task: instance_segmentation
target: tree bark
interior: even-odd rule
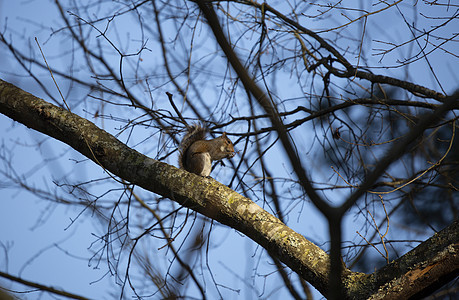
[[[295,232],[248,198],[244,197],[222,184],[210,178],[204,178],[184,171],[162,162],[154,160],[128,147],[110,134],[102,130],[88,120],[36,97],[0,79],[0,112],[14,120],[67,144],[99,165],[105,170],[131,183],[168,198],[241,232],[263,247],[307,281],[323,294],[327,296],[329,272],[329,257],[327,253],[301,235]],[[459,226],[457,221],[397,260],[370,275],[343,270],[343,281],[346,295],[342,298],[365,299],[369,297],[373,299],[403,299],[418,295],[447,282],[459,273]]]
[[[239,231],[249,237],[278,258],[325,295],[328,284],[328,255],[321,249],[288,227],[275,217],[264,210],[251,200],[240,195],[226,186],[210,178],[204,178],[152,159],[130,148],[88,120],[36,97],[0,79],[0,112],[14,120],[65,143],[95,162],[107,171],[131,183],[175,201],[202,214]]]
[[[371,275],[370,282],[374,282],[373,287],[373,291],[380,287],[369,299],[405,299],[412,298],[419,299],[426,296],[459,275],[459,220],[456,220],[449,226],[419,245],[415,248],[398,259],[392,262]]]

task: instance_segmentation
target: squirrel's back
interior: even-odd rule
[[[179,164],[180,168],[184,169],[190,172],[203,176],[209,176],[211,171],[212,161],[221,160],[225,158],[231,158],[235,155],[234,147],[230,139],[227,137],[225,132],[220,136],[210,140],[206,140],[207,129],[201,125],[195,124],[188,128],[188,132],[184,137],[180,145]]]
[[[186,164],[185,159],[186,161],[186,152],[189,147],[195,142],[199,140],[205,140],[207,133],[207,129],[201,125],[199,124],[192,124],[188,129],[180,144],[180,147],[179,152],[180,150],[179,159],[179,167],[183,169],[185,169]]]

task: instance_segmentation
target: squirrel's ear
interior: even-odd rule
[[[223,132],[222,136],[225,137],[226,137],[226,132]]]

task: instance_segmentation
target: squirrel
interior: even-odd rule
[[[188,128],[188,131],[182,140],[180,145],[179,164],[180,168],[204,177],[209,177],[212,165],[211,166],[212,161],[221,160],[224,158],[232,158],[235,154],[233,143],[231,141],[227,136],[225,132],[219,137],[210,140],[206,140],[207,129],[198,124],[194,124]]]

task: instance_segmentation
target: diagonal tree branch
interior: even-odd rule
[[[459,275],[459,220],[456,220],[449,226],[436,234],[406,254],[375,272],[360,283],[359,292],[355,294],[355,299],[419,299],[424,297],[455,278]]]
[[[411,131],[409,135],[400,142],[380,161],[375,169],[343,205],[337,208],[332,207],[323,201],[312,186],[298,157],[292,146],[290,139],[276,109],[272,104],[265,92],[259,88],[242,65],[224,34],[217,16],[212,6],[212,1],[197,1],[196,2],[208,22],[210,27],[214,34],[216,39],[247,91],[253,95],[260,105],[266,112],[276,130],[298,178],[303,187],[313,203],[328,219],[331,243],[330,260],[331,258],[330,284],[331,298],[336,299],[341,298],[341,274],[342,270],[341,257],[341,221],[345,213],[374,183],[389,165],[405,152],[408,145],[422,134],[424,130],[457,105],[457,94],[445,99],[443,95],[436,93],[432,94],[430,90],[410,83],[383,76],[375,76],[371,74],[355,70],[339,53],[334,55],[346,66],[347,71],[345,75],[337,71],[332,73],[340,77],[352,77],[354,73],[359,78],[370,80],[372,82],[388,83],[405,89],[411,92],[422,93],[436,99],[441,99],[444,104],[436,109],[434,113],[427,116]],[[303,31],[312,36],[324,47],[333,53],[338,52],[317,35],[303,27]],[[272,12],[276,12],[266,4],[262,4],[261,9],[268,8]],[[343,274],[348,273],[345,269]]]
[[[0,79],[0,113],[5,115],[31,128],[62,141],[97,163],[107,171],[132,183],[177,202],[234,229],[246,235],[260,245],[311,284],[324,295],[328,295],[329,255],[250,200],[212,179],[203,178],[150,158],[130,148],[89,121],[32,95]],[[365,299],[370,296],[374,299],[393,298],[397,296],[398,287],[403,287],[404,295],[410,297],[423,294],[451,280],[459,271],[459,220],[451,225],[397,260],[372,274],[358,273],[345,269],[342,277],[346,299]]]
[[[196,1],[201,11],[207,20],[212,31],[218,43],[225,54],[228,60],[240,79],[248,93],[252,94],[257,101],[267,114],[271,122],[276,129],[285,151],[290,161],[292,167],[302,186],[313,203],[327,218],[329,224],[329,228],[331,243],[330,257],[331,261],[329,276],[329,282],[331,294],[329,295],[333,300],[342,297],[341,275],[344,269],[341,258],[341,223],[343,214],[339,214],[339,210],[331,206],[321,198],[314,188],[294,148],[289,135],[280,117],[276,107],[272,103],[265,92],[256,84],[238,58],[224,34],[219,22],[217,15],[211,4],[206,1]]]
[[[212,4],[206,1],[195,1],[198,5],[208,22],[210,27],[214,34],[216,39],[231,65],[237,74],[248,93],[252,94],[261,107],[264,109],[271,122],[276,129],[285,151],[289,158],[301,185],[302,185],[310,199],[319,210],[326,215],[330,212],[331,208],[329,204],[324,201],[317,193],[312,185],[290,140],[289,136],[276,108],[266,94],[252,79],[236,55],[224,34],[219,22],[218,18],[212,6]]]
[[[47,286],[23,279],[4,272],[0,272],[0,277],[2,277],[22,284],[28,286],[44,291],[54,294],[67,297],[67,298],[74,299],[87,300],[88,298],[78,295],[64,291],[48,286]],[[5,296],[4,295],[0,293],[0,299],[5,300],[10,298],[2,298]],[[12,297],[11,298],[11,299],[16,299]]]
[[[154,160],[128,147],[113,136],[99,128],[88,120],[36,97],[0,79],[0,112],[16,121],[65,143],[95,162],[109,172],[143,188],[168,198],[233,228],[248,236],[309,282],[322,293],[327,294],[329,257],[323,250],[294,231],[249,199],[242,196],[219,182],[189,173],[162,162]]]

